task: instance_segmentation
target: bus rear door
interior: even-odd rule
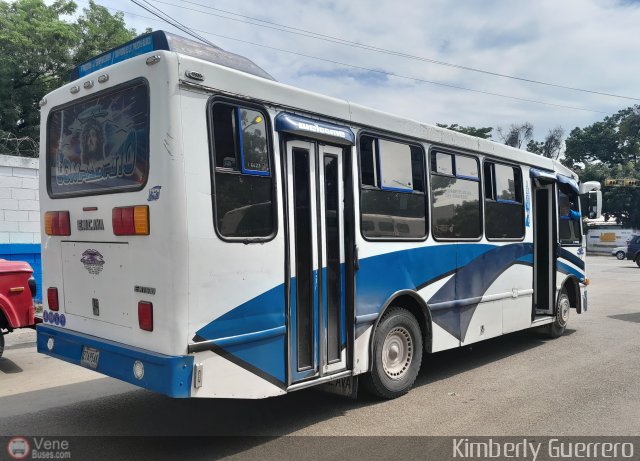
[[[311,140],[291,140],[286,143],[287,186],[289,223],[290,303],[289,316],[290,320],[289,337],[290,379],[291,383],[335,373],[347,369],[347,329],[345,286],[345,239],[343,151],[341,147],[327,145]]]

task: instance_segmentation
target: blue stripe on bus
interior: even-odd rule
[[[459,244],[453,243],[398,251],[362,259],[356,275],[356,316],[362,318],[378,314],[381,308],[394,293],[405,289],[416,290],[450,274],[451,278],[428,300],[428,304],[458,299],[481,298],[492,283],[514,263],[531,264],[533,244],[529,243],[515,243],[498,246],[494,245],[469,243]],[[196,340],[214,340],[282,327],[286,324],[284,283],[272,289],[238,306],[197,331]],[[286,376],[286,365],[285,336],[245,344],[217,345],[284,384]],[[434,322],[458,339],[463,340],[477,304],[470,304],[432,313]],[[295,332],[292,331],[292,344],[295,344]],[[295,278],[290,283],[295,287]],[[296,298],[292,293],[292,302]]]
[[[494,245],[480,244],[463,244],[464,251],[457,252],[458,244],[446,244],[434,246],[424,247],[383,254],[360,260],[360,267],[356,274],[356,315],[360,316],[377,313],[387,300],[395,293],[401,290],[410,289],[425,286],[425,282],[436,280],[444,274],[450,273],[460,266],[464,266],[480,255],[494,249]]]
[[[576,276],[581,282],[584,278],[584,273],[573,268],[573,267],[558,260],[556,262],[556,270],[569,275],[571,274]]]
[[[523,263],[529,265],[533,265],[533,253],[529,253],[516,259],[515,263]]]
[[[285,293],[283,283],[235,308],[201,328],[196,333],[200,340],[215,340],[233,336],[248,335],[255,332],[275,329],[281,327],[286,327],[285,316]],[[285,383],[286,352],[285,347],[285,334],[243,344],[234,343],[225,345],[223,341],[217,345],[229,353],[235,355],[242,360],[272,376],[280,382]]]
[[[564,248],[560,247],[559,257],[560,257],[567,260],[576,266],[584,271],[585,267],[585,261],[580,258],[576,255],[572,253]]]
[[[478,256],[465,265],[458,268],[454,276],[450,279],[428,300],[428,304],[433,304],[455,300],[470,299],[478,299],[478,302],[462,305],[446,310],[432,311],[432,320],[460,341],[464,341],[467,330],[479,301],[494,281],[520,258],[531,254],[533,247],[532,243],[518,243],[494,247],[493,249]],[[458,309],[459,315],[450,315]]]

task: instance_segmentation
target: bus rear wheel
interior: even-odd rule
[[[571,307],[571,303],[568,295],[565,289],[563,289],[558,298],[554,322],[548,325],[546,333],[551,338],[558,338],[564,334],[569,317]]]
[[[363,377],[363,383],[367,390],[374,395],[386,399],[392,399],[407,393],[414,383],[420,369],[422,359],[423,347],[422,333],[417,320],[409,311],[401,307],[393,306],[384,314],[374,333],[371,371]]]

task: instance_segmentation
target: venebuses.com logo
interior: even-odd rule
[[[32,437],[28,439],[24,437],[19,436],[10,438],[7,444],[6,449],[10,459],[18,460],[31,459],[71,459],[70,444],[68,440],[60,439],[51,439],[43,437]]]
[[[22,437],[14,437],[9,440],[7,447],[7,452],[12,459],[20,460],[25,459],[29,455],[30,451],[30,446],[29,442],[26,438]]]

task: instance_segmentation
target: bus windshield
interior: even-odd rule
[[[145,80],[137,80],[52,110],[47,120],[47,181],[49,194],[52,198],[140,190],[146,183],[149,164],[149,96],[148,87]]]

